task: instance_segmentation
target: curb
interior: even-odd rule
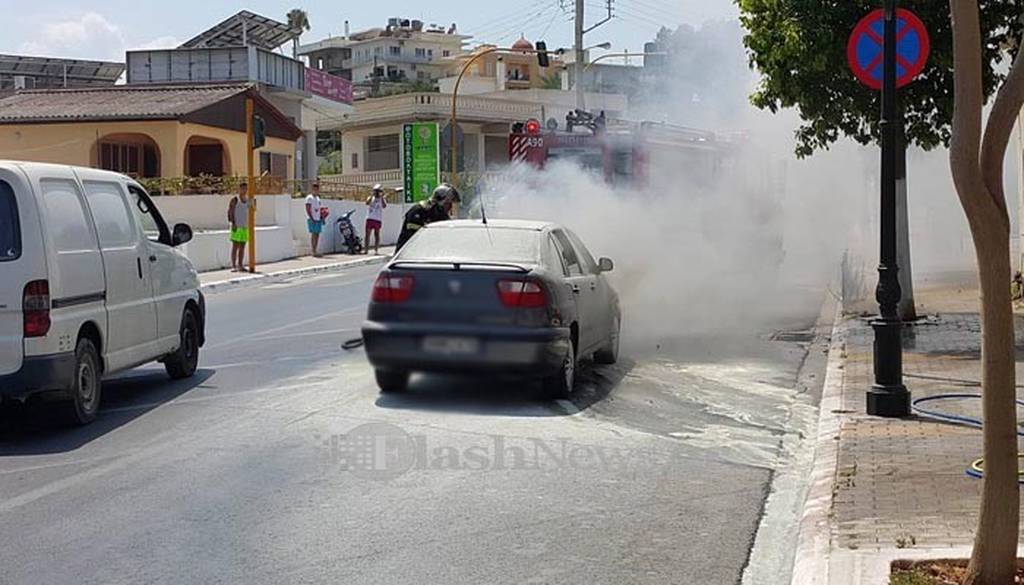
[[[800,521],[791,584],[796,585],[825,585],[829,583],[829,570],[831,547],[831,522],[832,492],[838,460],[838,438],[842,417],[837,411],[841,410],[845,355],[845,329],[842,316],[842,305],[838,303],[834,318],[825,377],[820,404],[810,483]]]
[[[347,268],[388,262],[392,257],[382,255],[321,265],[278,271],[277,272],[252,274],[229,279],[201,284],[200,289],[204,291],[218,291],[243,287],[260,283],[266,279],[308,275],[322,273],[339,271]]]

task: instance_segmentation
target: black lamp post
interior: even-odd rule
[[[898,306],[902,293],[898,279],[897,252],[897,216],[896,203],[897,181],[905,178],[896,176],[905,172],[905,165],[898,164],[900,156],[905,156],[896,84],[896,37],[897,21],[896,0],[885,0],[884,53],[881,130],[882,136],[881,178],[880,249],[879,279],[876,293],[881,315],[871,323],[874,330],[874,384],[867,394],[867,414],[886,417],[904,417],[910,415],[910,394],[903,383],[902,360],[902,322],[898,312]]]

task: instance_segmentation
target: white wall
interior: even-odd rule
[[[231,247],[228,230],[195,232],[192,241],[179,248],[191,260],[198,271],[207,271],[231,267],[230,254]],[[290,230],[281,226],[257,227],[257,263],[267,263],[295,257],[295,248]],[[246,251],[246,262],[248,262],[248,251]]]
[[[336,222],[341,215],[351,210],[356,210],[351,219],[357,235],[362,239],[364,235],[366,212],[366,205],[360,202],[350,201],[325,200],[324,204],[331,210],[323,228],[319,245],[321,253],[330,253],[341,248],[342,244]],[[303,200],[291,200],[291,219],[290,226],[296,252],[300,255],[308,255],[310,251],[310,238],[307,227],[305,208]],[[381,245],[391,245],[396,242],[401,229],[402,220],[406,206],[400,203],[396,204],[392,203],[385,209],[383,224],[381,231]]]
[[[230,246],[226,210],[231,197],[217,195],[160,196],[154,200],[168,224],[187,223],[194,229],[194,239],[180,248],[192,261],[198,270],[204,271],[230,267]],[[306,222],[304,200],[284,195],[266,196],[260,195],[258,200],[257,229],[257,261],[261,264],[310,254],[310,240]],[[358,236],[363,239],[367,206],[361,202],[332,200],[323,200],[331,212],[321,235],[319,252],[328,254],[340,249],[341,243],[335,220],[344,213],[355,208],[352,220]],[[395,243],[400,232],[405,205],[399,203],[389,205],[385,211],[380,245],[391,245]]]

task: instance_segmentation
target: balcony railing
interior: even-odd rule
[[[432,93],[412,93],[361,101],[356,103],[356,112],[340,125],[341,129],[368,124],[401,121],[415,119],[445,119],[451,116],[452,95]],[[507,122],[511,120],[522,120],[541,115],[542,106],[538,103],[471,96],[459,96],[457,110],[460,119],[479,122]]]

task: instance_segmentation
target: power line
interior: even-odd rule
[[[630,18],[638,20],[650,25],[660,28],[666,26],[664,21],[658,20],[652,17],[619,7],[619,12],[629,17]]]
[[[632,11],[633,13],[664,24],[667,18],[681,22],[685,19],[680,15],[672,13],[666,14],[656,9],[647,8],[643,5],[639,4],[636,0],[620,0],[620,5],[622,5],[624,10]]]
[[[474,36],[486,36],[494,33],[494,32],[507,30],[508,26],[515,23],[521,23],[523,19],[535,14],[537,10],[546,10],[551,7],[551,0],[537,0],[526,7],[496,19],[492,19],[489,23],[479,26],[474,29]]]

